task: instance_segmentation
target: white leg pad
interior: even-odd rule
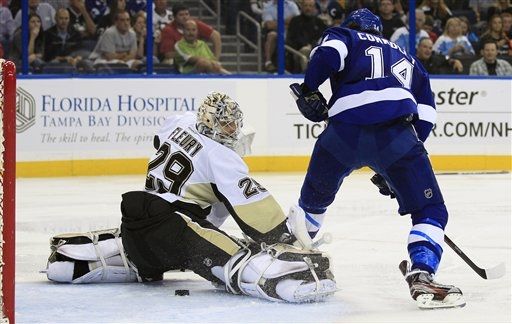
[[[299,249],[293,246],[279,243],[266,247],[260,252],[251,257],[249,251],[244,251],[235,255],[226,266],[224,281],[226,282],[227,290],[236,293],[236,287],[244,294],[273,301],[284,301],[298,303],[312,301],[320,301],[333,294],[337,290],[335,282],[329,269],[329,259],[318,251],[308,251]],[[236,286],[230,278],[236,277]]]
[[[118,229],[107,230],[84,233],[75,233],[58,235],[52,238],[51,243],[52,253],[49,258],[46,271],[48,279],[59,282],[76,283],[117,282],[133,282],[139,279],[135,268],[126,257],[124,251]],[[80,276],[76,278],[76,273],[75,268],[78,261],[82,261],[78,269]],[[85,268],[83,261],[88,262]]]

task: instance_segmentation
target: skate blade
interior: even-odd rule
[[[334,294],[335,292],[339,290],[336,286],[336,284],[333,280],[325,279],[320,281],[320,284],[318,288],[316,283],[310,283],[301,285],[294,293],[294,302],[299,303],[315,302],[319,302],[323,301]]]
[[[434,300],[434,294],[423,294],[417,297],[416,301],[417,305],[420,309],[432,309],[451,308],[464,307],[466,304],[465,300],[462,294],[457,293],[448,294],[443,300]]]

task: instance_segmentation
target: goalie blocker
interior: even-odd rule
[[[163,279],[163,273],[170,270],[189,269],[218,286],[224,287],[230,293],[248,295],[274,301],[301,302],[322,300],[337,290],[331,271],[328,257],[321,252],[301,249],[288,244],[276,242],[272,244],[245,244],[229,236],[204,219],[196,216],[185,209],[180,209],[157,196],[142,192],[130,192],[123,195],[121,232],[117,229],[97,231],[86,233],[64,234],[54,236],[50,242],[52,251],[48,261],[46,272],[48,279],[59,282],[76,283],[152,281]]]

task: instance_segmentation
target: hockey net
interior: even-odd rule
[[[14,244],[15,228],[15,148],[16,126],[16,71],[14,63],[6,60],[0,59],[0,112],[1,116],[0,121],[1,125],[0,130],[0,199],[0,276],[0,285],[2,316],[0,319],[0,323],[14,323],[14,293],[15,289],[14,284],[15,248]]]

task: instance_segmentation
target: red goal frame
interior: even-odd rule
[[[3,222],[2,231],[2,242],[0,242],[2,251],[1,275],[2,279],[2,320],[8,319],[9,323],[15,322],[15,233],[15,197],[16,167],[16,68],[13,62],[0,59],[2,76],[1,82],[2,100],[1,106],[3,126],[2,130],[3,134],[2,152],[3,162],[3,171],[0,169],[3,190],[2,209],[2,218]]]

